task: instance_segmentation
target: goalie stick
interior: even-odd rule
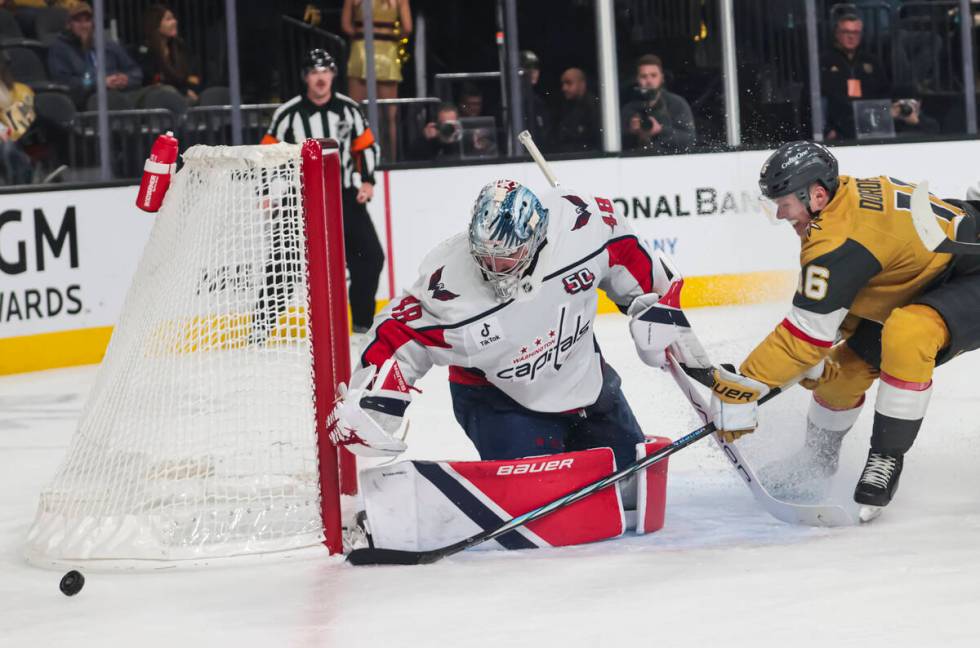
[[[534,142],[532,137],[528,130],[524,130],[517,136],[520,142],[531,156],[547,179],[552,188],[558,188],[559,184],[558,179]]]
[[[602,489],[627,479],[714,432],[714,423],[709,423],[675,440],[668,446],[624,468],[528,512],[514,517],[492,529],[486,530],[455,543],[444,547],[426,551],[413,551],[372,548],[355,549],[348,554],[347,561],[354,565],[406,565],[429,564],[500,536],[576,502]],[[763,403],[780,394],[781,388],[774,388],[758,402]]]
[[[980,255],[980,243],[972,243],[954,240],[949,238],[937,222],[929,200],[929,187],[927,181],[922,181],[913,190],[910,200],[910,210],[914,227],[919,237],[926,248],[935,252],[942,253],[972,255]]]
[[[688,376],[711,389],[713,382],[713,366],[710,362],[704,349],[679,306],[679,295],[683,280],[676,282],[658,306],[662,311],[664,321],[672,322],[679,332],[678,340],[670,346],[674,353],[668,354],[668,371],[703,421],[707,422],[711,418],[709,406],[691,382]],[[719,434],[713,434],[713,438],[748,487],[761,507],[774,517],[787,523],[814,526],[850,526],[858,523],[858,519],[842,506],[830,504],[797,504],[777,499],[770,494],[759,481],[755,473],[734,444],[726,443]]]

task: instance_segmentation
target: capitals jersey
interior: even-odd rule
[[[413,383],[434,365],[449,365],[451,382],[497,387],[525,408],[541,412],[565,412],[594,404],[602,383],[601,355],[593,333],[599,287],[623,309],[639,294],[667,291],[670,279],[664,266],[649,252],[626,223],[615,215],[611,200],[564,191],[542,196],[541,205],[548,211],[547,232],[544,243],[518,285],[515,297],[499,303],[470,252],[467,234],[459,234],[441,243],[422,261],[419,278],[410,289],[393,301],[377,316],[361,356],[362,365],[379,365],[395,357],[408,383]]]
[[[951,263],[952,255],[932,252],[923,245],[914,229],[910,213],[910,198],[914,185],[884,176],[861,179],[841,176],[839,189],[829,204],[814,219],[801,249],[801,276],[791,311],[781,323],[747,358],[740,369],[743,374],[772,386],[782,385],[818,363],[838,339],[847,336],[861,318],[883,323],[894,309],[911,303]],[[972,218],[955,205],[930,197],[932,211],[948,237],[955,238],[960,228],[976,228]]]

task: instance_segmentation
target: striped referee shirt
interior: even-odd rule
[[[342,186],[346,189],[357,189],[363,181],[374,184],[374,174],[380,155],[380,149],[368,124],[358,104],[347,96],[333,92],[330,99],[322,106],[315,106],[305,94],[298,95],[280,106],[274,114],[268,131],[262,140],[262,144],[279,143],[300,143],[309,138],[332,138],[338,141],[342,174]]]

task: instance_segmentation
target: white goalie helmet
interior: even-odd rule
[[[484,275],[491,284],[497,299],[502,302],[514,297],[519,281],[541,247],[547,233],[548,211],[544,209],[536,195],[529,189],[516,181],[501,179],[490,183],[482,188],[475,202],[469,229],[470,252]]]

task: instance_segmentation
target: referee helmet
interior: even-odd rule
[[[316,48],[309,51],[303,60],[303,64],[301,69],[301,73],[304,78],[312,71],[318,71],[329,70],[335,73],[337,72],[337,65],[333,57],[326,51],[320,48]]]

